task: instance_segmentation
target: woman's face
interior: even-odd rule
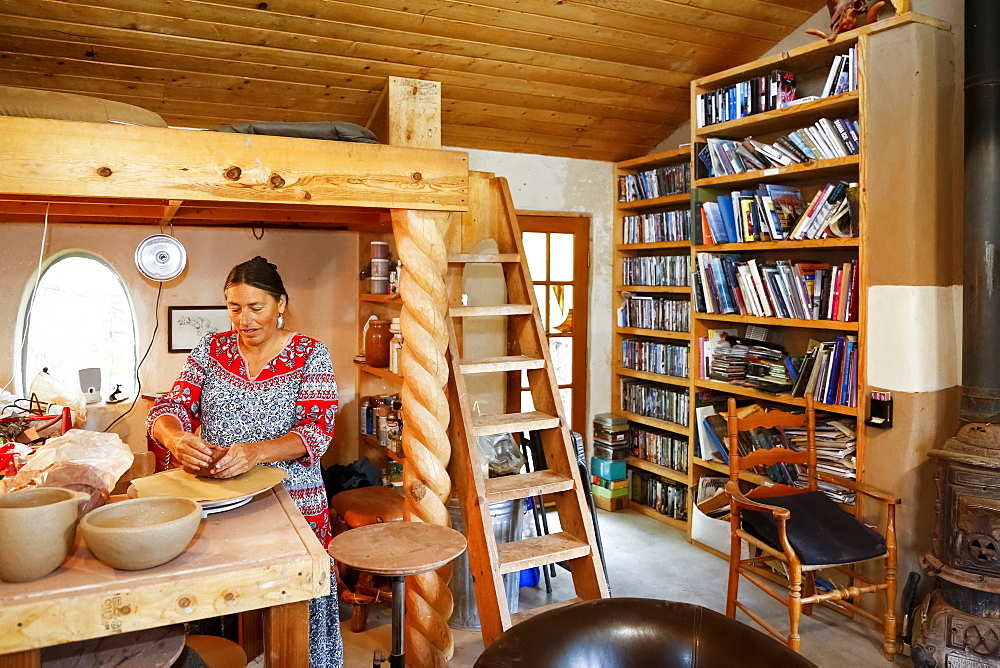
[[[225,293],[230,319],[242,342],[247,345],[258,346],[267,342],[278,332],[277,320],[280,313],[284,310],[286,301],[284,295],[277,301],[268,293],[258,288],[243,284],[229,286]]]

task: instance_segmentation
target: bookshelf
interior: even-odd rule
[[[742,336],[751,325],[782,333],[782,344],[791,355],[802,356],[811,341],[830,341],[839,336],[855,337],[857,370],[853,384],[856,406],[817,403],[830,417],[857,421],[857,478],[907,498],[899,526],[919,527],[920,491],[917,470],[927,449],[911,429],[881,430],[863,426],[872,389],[893,389],[897,408],[951,415],[954,390],[947,382],[912,392],[901,390],[907,372],[882,361],[887,357],[905,357],[881,330],[869,330],[869,321],[890,328],[883,313],[902,295],[939,295],[962,280],[953,269],[961,241],[952,242],[951,228],[960,199],[952,174],[961,164],[961,138],[948,123],[955,97],[951,34],[945,24],[909,13],[841,34],[832,42],[823,40],[696,80],[692,84],[692,120],[697,118],[696,96],[780,69],[795,72],[798,97],[817,94],[835,57],[857,46],[858,89],[701,128],[693,121],[690,148],[646,156],[616,164],[616,177],[670,161],[691,161],[694,174],[689,204],[693,236],[690,242],[626,243],[622,235],[623,217],[645,210],[646,201],[616,204],[613,265],[615,274],[614,318],[629,287],[620,278],[622,257],[689,252],[692,269],[697,269],[698,254],[737,255],[763,263],[816,261],[833,265],[854,262],[856,314],[848,320],[764,316],[739,313],[707,313],[691,308],[690,332],[666,332],[638,326],[615,326],[612,347],[612,408],[621,411],[621,381],[630,379],[689,391],[692,412],[687,427],[670,433],[690,440],[688,471],[668,478],[694,488],[703,475],[728,475],[727,465],[703,459],[694,446],[697,429],[694,414],[699,393],[737,397],[779,407],[804,407],[803,398],[700,377],[698,340],[711,330],[734,329]],[[799,188],[805,199],[827,184],[843,180],[858,183],[858,228],[854,236],[709,244],[701,236],[700,206],[735,191],[770,184]],[[769,143],[823,119],[849,118],[858,121],[858,154],[716,176],[706,174],[697,156],[710,137],[738,140],[748,137]],[[630,337],[688,344],[691,351],[690,378],[679,380],[621,368],[621,340]],[[684,292],[643,293],[646,297],[665,296],[697,302],[698,288]],[[947,303],[926,308],[931,317],[950,323]],[[630,468],[657,473],[648,462],[629,461]],[[635,425],[649,424],[650,418],[624,413]],[[747,483],[762,484],[765,478],[744,472]],[[690,529],[689,524],[657,517],[669,525]],[[851,509],[872,523],[864,506]],[[654,517],[656,510],[632,506]],[[901,158],[911,154],[922,156],[916,161]]]
[[[616,414],[629,418],[630,429],[649,434],[646,458],[628,457],[627,467],[633,479],[629,507],[672,527],[686,530],[688,514],[687,489],[691,482],[689,471],[691,411],[689,405],[692,387],[690,369],[690,286],[688,264],[690,260],[690,152],[687,149],[674,150],[616,163],[616,177],[619,184],[619,201],[616,203],[613,259],[614,305],[616,315],[623,306],[634,305],[624,325],[616,320],[613,339],[612,408]],[[674,419],[661,419],[667,415],[639,413],[640,406],[623,404],[623,384],[640,384],[651,391],[671,393],[665,396],[684,399],[670,414]],[[659,192],[657,196],[634,197],[631,201],[621,201],[628,187],[626,179],[663,170],[681,178],[671,184],[684,192]],[[639,487],[637,476],[642,476],[643,490],[655,485],[668,486],[672,490],[683,490],[680,505],[675,500],[673,514],[663,514],[631,497],[633,491]],[[663,274],[644,270],[662,268],[664,263],[673,263],[664,281]],[[644,195],[656,195],[648,187]],[[627,354],[623,347],[631,346]]]

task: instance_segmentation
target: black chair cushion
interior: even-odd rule
[[[770,636],[717,612],[692,604],[641,598],[619,598],[586,601],[540,613],[510,628],[485,650],[475,664],[475,668],[733,668],[806,668],[815,665]]]
[[[875,530],[857,520],[841,508],[823,492],[816,491],[785,496],[757,499],[763,503],[787,509],[792,513],[787,525],[787,533],[789,541],[804,565],[843,564],[879,557],[886,553],[885,538]],[[778,521],[769,513],[744,510],[742,512],[743,527],[749,533],[777,549],[781,550],[778,540]]]

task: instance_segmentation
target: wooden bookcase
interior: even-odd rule
[[[630,471],[643,471],[686,490],[691,483],[689,471],[692,412],[688,408],[683,420],[669,421],[627,410],[622,401],[622,383],[639,383],[679,393],[688,401],[691,394],[690,374],[671,375],[628,367],[624,362],[623,348],[624,342],[636,342],[643,345],[670,346],[685,350],[683,356],[690,361],[690,286],[688,276],[684,277],[683,285],[642,285],[645,281],[627,280],[623,268],[625,262],[637,258],[688,258],[690,254],[689,225],[681,239],[647,241],[645,237],[625,237],[626,219],[663,213],[679,217],[690,216],[691,199],[689,192],[651,198],[617,202],[614,227],[613,275],[614,287],[613,307],[616,314],[629,294],[649,300],[667,299],[682,303],[687,323],[671,332],[662,326],[653,328],[648,322],[628,323],[646,326],[623,326],[615,319],[612,346],[612,408],[615,413],[629,418],[631,428],[647,430],[683,443],[683,465],[675,461],[673,467],[629,456],[627,464]],[[616,178],[661,168],[689,164],[690,154],[687,149],[680,149],[616,163]],[[630,507],[662,522],[686,529],[687,501],[681,518],[671,517],[635,501],[629,498]]]
[[[617,163],[616,177],[670,161],[691,160],[694,173],[691,198],[675,205],[691,207],[692,243],[622,244],[623,216],[668,203],[656,201],[616,204],[614,260],[614,318],[622,302],[622,258],[645,254],[690,253],[692,271],[699,252],[732,253],[764,260],[858,262],[857,321],[807,320],[698,313],[692,304],[690,332],[682,335],[615,326],[612,345],[612,409],[621,413],[621,379],[638,378],[689,391],[691,408],[689,426],[673,428],[689,440],[689,471],[683,474],[664,473],[672,479],[689,486],[689,507],[699,479],[707,475],[728,475],[728,466],[694,456],[696,394],[707,390],[760,401],[771,407],[804,407],[804,399],[700,378],[697,342],[709,329],[734,328],[742,335],[749,324],[782,332],[782,342],[790,355],[803,355],[810,340],[828,341],[841,334],[856,337],[858,344],[857,407],[821,404],[818,409],[857,419],[857,479],[905,496],[916,489],[912,474],[885,458],[888,453],[910,462],[919,448],[910,429],[882,430],[865,426],[870,392],[885,387],[869,381],[869,299],[872,290],[901,287],[920,289],[956,284],[948,263],[956,256],[950,238],[954,192],[955,140],[960,151],[962,138],[952,131],[947,111],[954,97],[951,34],[941,22],[910,13],[842,34],[832,42],[824,40],[692,81],[692,119],[696,119],[696,96],[779,69],[796,73],[797,97],[818,95],[834,57],[858,45],[858,90],[702,128],[693,121],[690,147]],[[764,183],[798,186],[807,199],[824,183],[842,181],[859,183],[859,232],[856,238],[700,245],[700,204],[718,195]],[[699,168],[697,153],[708,137],[768,141],[825,118],[857,118],[860,128],[859,155],[710,178]],[[653,337],[690,346],[689,379],[670,379],[622,369],[621,340],[633,337]],[[747,483],[765,484],[763,477],[745,473]],[[909,151],[927,151],[928,161],[918,160]],[[689,524],[657,516],[666,523],[689,528]],[[650,421],[624,413],[639,425]],[[852,510],[868,519],[866,509],[860,506]],[[646,463],[630,460],[630,466],[650,468]],[[880,381],[891,379],[882,366]],[[904,395],[907,403],[921,404]]]

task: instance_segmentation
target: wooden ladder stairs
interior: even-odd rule
[[[505,179],[492,177],[484,194],[491,201],[487,211],[499,254],[455,254],[448,257],[451,273],[472,263],[499,263],[504,269],[509,304],[490,306],[463,306],[453,298],[448,320],[451,373],[449,391],[452,424],[453,474],[460,501],[468,543],[468,553],[485,646],[489,646],[509,626],[542,610],[538,609],[511,615],[502,576],[562,561],[569,569],[578,598],[546,607],[610,596],[583,485],[591,483],[581,479],[575,450],[572,444],[522,244],[520,231]],[[493,478],[484,477],[476,437],[484,435],[536,431],[540,437],[547,469]],[[489,507],[493,503],[540,496],[555,504],[561,529],[556,533],[497,544]],[[505,373],[507,378],[508,406],[520,405],[520,375],[526,372],[535,410],[497,415],[473,415],[473,399],[467,393],[466,376],[482,373]],[[464,320],[488,316],[507,316],[507,356],[473,359],[463,358],[460,340]]]

